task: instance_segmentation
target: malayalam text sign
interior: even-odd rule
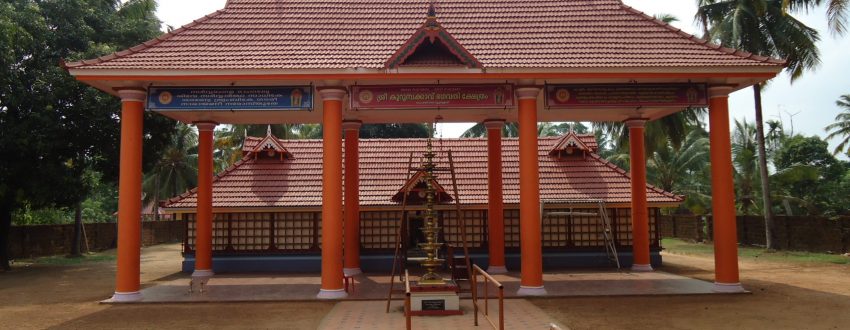
[[[586,107],[643,107],[647,106],[658,107],[700,107],[708,105],[707,88],[705,84],[574,84],[570,85],[546,85],[546,107],[557,108]]]
[[[313,106],[313,95],[311,86],[290,86],[286,87],[149,87],[147,105],[148,109],[156,111],[161,110],[310,110]]]
[[[489,84],[485,85],[416,85],[394,86],[390,85],[368,86],[351,86],[351,109],[422,109],[445,108],[505,108],[514,106],[513,86],[508,84]]]

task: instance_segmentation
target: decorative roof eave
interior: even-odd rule
[[[549,153],[549,155],[556,155],[568,148],[573,148],[584,151],[589,152],[596,152],[589,147],[577,136],[575,132],[571,130],[554,143],[552,148]]]
[[[417,185],[421,182],[425,180],[424,177],[426,173],[424,171],[420,171],[416,173],[400,188],[396,194],[392,196],[391,200],[400,203],[405,193],[406,192],[412,192]],[[449,201],[453,198],[447,193],[442,185],[441,186],[435,177],[430,181],[438,195],[438,200],[443,201]]]
[[[292,158],[292,154],[283,146],[278,138],[272,134],[270,124],[267,129],[267,134],[249,153],[256,155],[268,149],[271,149],[279,153],[284,157]]]
[[[384,64],[384,67],[388,69],[397,68],[409,57],[427,40],[433,43],[438,40],[444,43],[452,54],[468,68],[482,68],[481,62],[462,45],[437,21],[435,8],[432,2],[429,8],[428,16],[425,23],[400,47],[396,51]]]

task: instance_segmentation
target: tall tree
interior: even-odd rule
[[[784,0],[785,8],[791,10],[802,10],[806,11],[815,7],[825,4],[827,5],[827,19],[828,17],[830,31],[838,35],[843,35],[847,30],[846,24],[849,18],[850,20],[850,1],[846,0]]]
[[[197,182],[197,158],[198,136],[193,128],[178,121],[175,125],[176,132],[158,160],[144,178],[142,186],[144,194],[144,201],[146,205],[152,204],[154,216],[158,220],[158,209],[160,201],[176,196],[194,187]]]
[[[0,268],[9,269],[7,245],[12,213],[22,207],[71,206],[82,200],[88,193],[90,186],[86,184],[83,174],[90,169],[103,173],[103,180],[113,182],[117,179],[118,148],[120,133],[120,104],[117,99],[78,83],[58,65],[63,60],[74,60],[94,57],[135,45],[158,35],[159,22],[154,15],[155,1],[132,0],[127,2],[94,0],[33,1],[25,0],[7,0],[0,3]],[[155,160],[171,133],[168,119],[146,113],[144,130],[145,160]]]
[[[757,188],[759,183],[758,168],[756,130],[749,122],[735,120],[735,129],[732,138],[732,153],[738,207],[743,214],[749,214],[752,209],[757,208],[756,201]]]
[[[835,138],[840,138],[842,142],[835,148],[833,153],[837,155],[843,152],[846,148],[848,153],[850,154],[850,148],[847,148],[850,143],[850,93],[842,96],[836,101],[836,105],[843,109],[843,112],[839,113],[835,118],[835,122],[825,127],[825,130],[830,134],[825,138],[828,140]]]
[[[787,60],[786,71],[793,80],[801,76],[805,70],[814,69],[820,62],[819,52],[816,44],[820,39],[818,32],[802,23],[787,12],[787,0],[697,0],[698,10],[696,17],[706,32],[705,38],[729,47],[746,51],[763,56],[783,58]],[[774,222],[770,195],[769,178],[764,133],[761,94],[763,84],[755,84],[753,88],[754,95],[759,164],[765,221],[767,249],[774,249]]]

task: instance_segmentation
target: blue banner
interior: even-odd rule
[[[313,94],[311,86],[289,86],[285,87],[151,87],[148,91],[147,109],[155,111],[160,110],[306,110],[313,109]]]

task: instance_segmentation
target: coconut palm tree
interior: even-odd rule
[[[657,186],[666,191],[677,193],[681,193],[684,187],[682,187],[694,173],[700,171],[708,161],[709,149],[709,141],[704,131],[694,129],[688,134],[681,146],[677,148],[668,143],[667,148],[660,148],[653,153],[647,162],[648,171],[650,175],[649,179]]]
[[[758,168],[756,132],[756,128],[751,124],[745,121],[741,121],[735,120],[735,129],[732,138],[733,165],[735,172],[736,193],[739,208],[743,214],[749,214],[752,207],[757,209],[756,198],[756,188],[758,184]]]
[[[839,107],[843,108],[843,112],[838,114],[835,118],[835,122],[825,127],[825,129],[829,134],[826,138],[827,141],[837,137],[843,138],[839,144],[835,149],[833,153],[836,155],[843,152],[850,142],[850,94],[842,95],[836,103]],[[850,148],[846,148],[849,155],[850,153]]]
[[[787,12],[789,0],[697,0],[698,8],[696,19],[703,27],[705,38],[729,47],[764,56],[783,58],[787,61],[786,72],[790,75],[792,82],[806,71],[815,68],[820,62],[819,52],[816,44],[820,39],[818,32],[802,23]],[[753,85],[755,109],[758,158],[763,198],[767,249],[775,249],[776,245],[773,238],[774,226],[773,214],[771,206],[769,180],[764,133],[761,96],[762,84]]]
[[[172,138],[170,145],[166,148],[150,173],[144,177],[142,187],[144,194],[144,204],[153,203],[154,207],[154,217],[158,218],[158,205],[160,201],[177,195],[190,189],[197,184],[197,155],[198,135],[193,128],[177,121],[176,126],[176,132]]]
[[[847,31],[846,24],[850,15],[850,1],[846,0],[785,0],[784,3],[786,9],[793,11],[802,10],[807,11],[815,7],[820,6],[825,3],[827,4],[827,16],[830,30],[837,35],[842,35]]]

